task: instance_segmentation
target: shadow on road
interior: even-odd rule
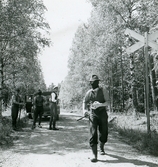
[[[82,165],[82,159],[85,161],[86,158],[89,162],[87,156],[91,155],[88,141],[89,139],[89,134],[88,121],[84,120],[76,121],[79,117],[74,115],[61,115],[60,119],[57,123],[57,127],[61,130],[57,131],[48,130],[49,119],[44,119],[42,123],[43,128],[36,128],[35,130],[31,130],[32,121],[28,123],[30,124],[22,131],[17,133],[19,136],[19,140],[17,140],[12,148],[14,152],[19,153],[24,155],[27,154],[34,154],[38,155],[39,154],[44,155],[42,154],[56,155],[60,156],[61,155],[70,155],[74,156],[74,160],[80,158],[80,162]],[[105,147],[106,153],[108,153],[104,156],[99,155],[98,160],[97,166],[110,164],[112,166],[122,166],[120,167],[127,166],[142,166],[157,167],[158,164],[152,162],[142,158],[139,153],[134,150],[128,145],[120,141],[118,134],[111,129],[110,128],[109,138],[108,142]]]
[[[42,122],[42,128],[37,128],[33,130],[31,130],[32,120],[29,124],[28,127],[24,128],[22,132],[17,132],[20,137],[20,138],[17,142],[16,140],[14,147],[14,151],[19,152],[23,154],[27,153],[48,154],[58,153],[59,154],[65,154],[67,151],[72,152],[79,150],[85,149],[89,149],[88,139],[89,137],[88,122],[86,121],[77,121],[75,120],[79,117],[72,115],[66,116],[62,115],[59,121],[57,121],[57,126],[59,129],[59,131],[48,130],[49,120],[50,119],[44,119]]]
[[[132,164],[139,166],[157,167],[158,165],[158,164],[150,162],[140,160],[134,159],[130,159],[119,156],[118,156],[111,154],[107,154],[105,155],[109,157],[109,159],[104,160],[106,161],[102,160],[99,160],[99,162],[104,162],[110,164],[119,164],[117,165],[121,164],[124,164],[124,166],[128,166]],[[121,165],[119,166],[123,167]]]

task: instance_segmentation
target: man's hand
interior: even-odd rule
[[[89,111],[85,110],[83,112],[84,117],[89,117],[90,113],[89,115]]]
[[[25,106],[25,103],[20,103],[19,105]]]
[[[101,103],[100,103],[97,101],[93,102],[93,103],[91,107],[93,109],[98,109],[96,108],[101,107]]]

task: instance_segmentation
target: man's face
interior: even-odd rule
[[[18,90],[17,89],[16,94],[19,94],[21,92]]]
[[[41,95],[43,93],[39,92],[38,91],[38,95]]]
[[[99,81],[97,80],[95,81],[90,81],[90,84],[94,90],[96,88],[99,86]]]

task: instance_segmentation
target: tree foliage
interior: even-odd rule
[[[126,48],[137,42],[135,39],[125,36],[124,32],[126,28],[133,30],[143,35],[146,31],[151,32],[157,27],[157,21],[158,3],[153,0],[145,0],[147,1],[139,0],[118,0],[114,1],[106,0],[90,0],[93,6],[93,9],[91,13],[91,17],[89,18],[88,23],[85,23],[79,27],[74,37],[69,58],[68,68],[69,66],[69,72],[67,77],[61,86],[61,96],[68,107],[70,103],[74,105],[79,104],[80,108],[84,94],[89,88],[89,79],[92,74],[98,74],[102,80],[101,85],[108,88],[111,100],[111,111],[126,111],[133,106],[136,111],[144,112],[144,85],[145,81],[144,76],[144,53],[142,49],[140,49],[133,54],[127,56]],[[150,97],[150,107],[154,106],[152,97]],[[154,64],[156,64],[155,60]]]
[[[1,79],[0,84],[1,90],[8,88],[11,92],[17,87],[21,87],[25,93],[32,93],[39,88],[46,89],[46,85],[45,85],[40,63],[38,59],[38,56],[44,46],[49,46],[50,42],[49,37],[49,26],[45,19],[44,15],[46,10],[46,8],[41,0],[2,0],[0,3],[0,77]],[[2,95],[0,100],[4,100],[4,96]]]

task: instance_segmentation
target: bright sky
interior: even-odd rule
[[[79,25],[83,23],[83,22],[87,22],[87,20],[90,16],[91,8],[92,10],[91,4],[86,1],[88,0],[43,0],[44,4],[47,8],[48,10],[46,14],[46,19],[49,24],[51,28],[51,39],[53,43],[53,44],[50,48],[46,48],[43,52],[40,58],[41,63],[45,81],[47,86],[49,86],[52,82],[56,85],[62,81],[63,81],[67,74],[68,70],[67,65],[69,53],[74,35]]]

